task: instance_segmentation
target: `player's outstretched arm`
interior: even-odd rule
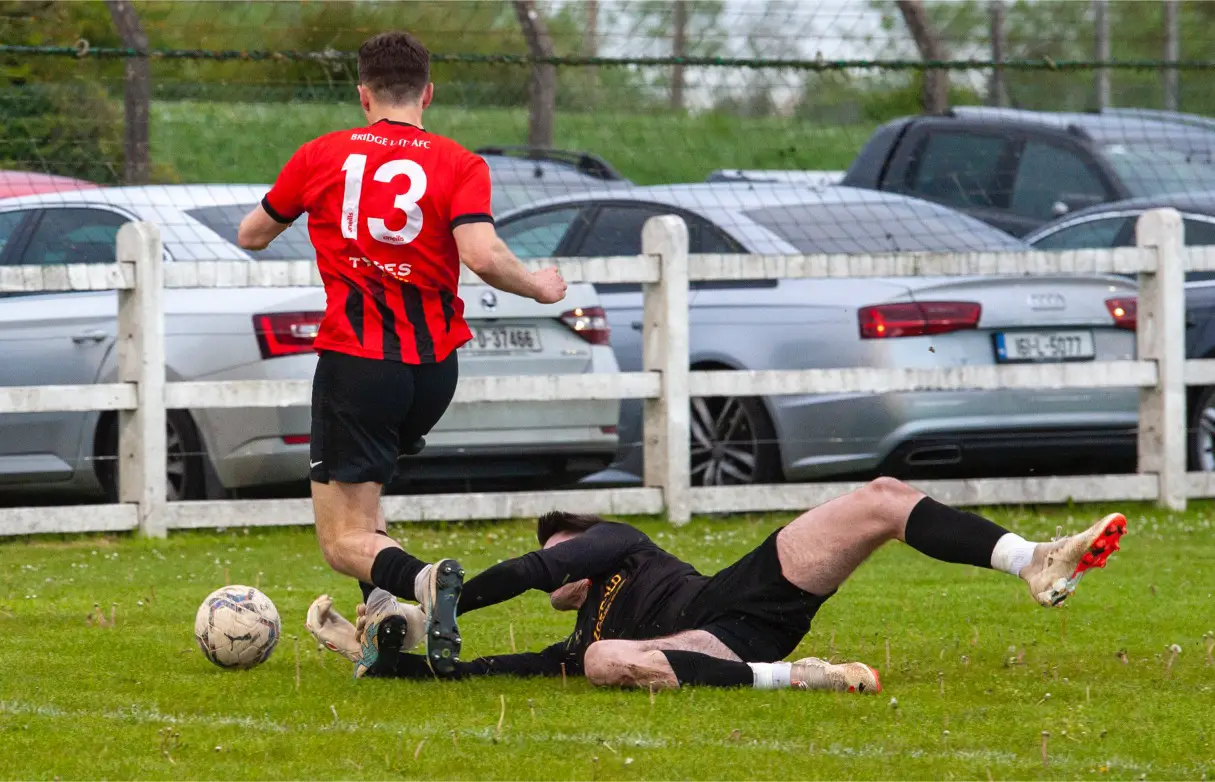
[[[290,223],[281,222],[270,215],[262,205],[258,204],[243,218],[238,228],[237,243],[242,249],[257,251],[265,249],[270,243],[289,227]]]
[[[557,303],[565,297],[567,285],[555,267],[532,272],[524,267],[509,248],[498,236],[492,224],[487,222],[476,222],[457,226],[453,232],[462,261],[486,283],[500,290],[533,299],[544,304]]]

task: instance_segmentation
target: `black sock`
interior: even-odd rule
[[[363,581],[359,581],[359,585],[362,592],[363,602],[365,603],[369,600],[371,592],[377,587],[375,585]],[[386,537],[390,537],[386,531],[382,530],[376,530],[376,534],[381,535]]]
[[[407,553],[402,549],[393,547],[381,550],[374,560],[371,571],[372,583],[399,598],[412,601],[416,600],[414,585],[415,577],[427,564]]]
[[[991,556],[997,541],[1008,531],[988,519],[941,504],[929,497],[924,497],[912,510],[906,523],[905,538],[907,544],[924,554],[941,561],[991,568]]]
[[[699,685],[721,687],[730,687],[751,686],[754,682],[752,669],[746,663],[721,659],[697,652],[674,650],[664,650],[663,652],[680,685]]]

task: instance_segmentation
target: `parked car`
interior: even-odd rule
[[[495,216],[539,200],[566,195],[597,193],[605,189],[631,184],[606,161],[591,153],[520,146],[494,146],[477,149],[476,153],[484,159],[490,167],[493,190],[493,207]]]
[[[705,182],[766,182],[796,184],[810,186],[827,186],[841,183],[846,172],[841,171],[779,170],[773,169],[756,169],[752,170],[736,169],[721,169],[711,172]]]
[[[1144,211],[1156,208],[1172,207],[1182,213],[1186,245],[1206,246],[1215,244],[1215,190],[1127,200],[1085,210],[1048,224],[1025,238],[1038,249],[1062,249],[1133,246],[1136,242],[1136,221]],[[1186,354],[1188,358],[1215,358],[1215,272],[1193,272],[1186,275]],[[1189,462],[1192,469],[1208,472],[1215,471],[1215,387],[1187,387],[1189,443]]]
[[[33,172],[9,170],[11,171],[0,171],[0,198],[5,198],[42,193],[97,188],[96,184],[88,181],[69,177]]]
[[[860,367],[947,367],[1017,362],[1131,359],[1136,348],[1132,321],[1115,315],[1120,300],[1136,295],[1133,283],[1115,276],[1063,276],[1047,278],[940,278],[771,280],[692,283],[690,360],[693,370],[769,370]],[[698,399],[692,402],[692,470],[697,484],[753,483],[883,473],[912,476],[1079,467],[1092,462],[1133,464],[1137,403],[1136,391],[1074,390],[865,393]],[[781,185],[689,183],[551,200],[501,217],[498,230],[520,257],[632,255],[640,253],[641,226],[654,215],[677,214],[687,222],[692,253],[866,253],[896,251],[1026,250],[1024,243],[975,219],[923,200],[847,187],[811,189]],[[639,285],[598,285],[622,371],[642,369],[642,298]],[[642,475],[640,402],[622,404],[619,473]]]
[[[848,170],[841,184],[917,196],[957,209],[1019,237],[1058,217],[1095,205],[1135,197],[1215,187],[1215,128],[1176,114],[1145,116],[1143,112],[1059,113],[959,106],[945,116],[902,117],[878,128]]]
[[[314,258],[302,219],[262,253],[245,253],[234,244],[239,219],[268,189],[263,186],[198,185],[113,188],[0,200],[0,264],[114,263],[117,229],[130,220],[149,220],[161,226],[167,263],[191,260],[285,260]],[[170,380],[310,380],[317,362],[310,343],[325,307],[320,287],[166,290],[166,374]],[[604,467],[616,452],[618,407],[615,402],[577,401],[554,403],[471,404],[454,406],[439,424],[408,474],[418,478],[497,476],[580,476]],[[308,407],[176,410],[169,413],[168,495],[175,499],[197,498],[230,490],[307,481],[310,422]],[[561,305],[542,305],[478,285],[461,289],[476,338],[462,350],[462,376],[617,372],[595,291],[588,285],[573,285]],[[111,383],[116,375],[116,294],[110,291],[0,295],[0,386]],[[114,493],[115,414],[99,412],[0,414],[0,490]]]

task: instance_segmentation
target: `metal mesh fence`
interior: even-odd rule
[[[564,196],[574,208],[502,230],[520,256],[638,253],[640,225],[653,209],[678,207],[692,225],[693,252],[859,252],[1017,249],[1026,235],[1048,247],[1133,244],[1133,210],[1034,237],[1048,223],[1125,197],[1161,198],[1178,191],[1215,190],[1215,115],[1213,4],[1200,2],[803,2],[738,0],[518,2],[444,2],[0,2],[0,196],[42,193],[0,208],[0,245],[19,237],[0,264],[111,261],[113,234],[130,213],[162,223],[171,259],[278,259],[311,257],[302,223],[264,255],[247,255],[234,246],[235,224],[299,145],[325,132],[365,124],[355,98],[355,50],[364,39],[385,29],[409,29],[432,50],[436,101],[426,115],[427,128],[486,154],[493,170],[497,216]],[[837,427],[776,433],[760,415],[748,434],[769,478],[782,470],[762,448],[777,445],[788,453],[861,452],[879,435]],[[907,138],[915,148],[866,162],[857,155],[879,127],[895,119],[953,110],[952,129]],[[735,294],[733,329],[776,328],[756,286]],[[0,333],[0,350],[31,359],[46,349],[47,332],[30,326]],[[1188,198],[1190,241],[1215,240],[1215,198]],[[656,204],[600,219],[580,208],[607,200]],[[219,318],[205,325],[195,318],[181,335],[203,342],[229,333]],[[110,457],[90,446],[59,456],[72,466]],[[308,433],[297,423],[274,435],[300,449]],[[80,191],[75,187],[118,184],[204,186]],[[1020,122],[1063,137],[1062,146],[1033,140]],[[560,243],[573,226],[598,238],[579,247]],[[34,227],[22,214],[49,207],[63,208]],[[632,328],[627,319],[614,322],[618,353]],[[858,171],[853,190],[833,187],[851,165]],[[717,403],[702,413],[711,424],[733,409]],[[638,429],[620,430],[624,444],[637,446]],[[968,135],[954,133],[967,122],[980,131]],[[601,289],[605,298],[636,292]]]

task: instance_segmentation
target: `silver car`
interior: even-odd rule
[[[199,185],[82,190],[0,200],[0,264],[114,263],[117,228],[132,220],[148,220],[161,226],[167,263],[189,260],[293,260],[314,258],[303,219],[290,228],[266,251],[248,254],[233,244],[239,219],[268,189],[262,186]],[[166,290],[166,372],[169,380],[311,380],[316,361],[310,342],[324,309],[324,293],[318,287]],[[428,446],[406,472],[410,479],[492,477],[576,478],[604,467],[617,451],[618,404],[610,400],[555,403],[473,404],[453,406],[428,439]],[[176,410],[169,413],[168,495],[174,499],[198,498],[271,485],[303,483],[307,479],[310,420],[308,407]],[[543,305],[476,285],[461,289],[476,338],[461,352],[462,376],[618,372],[594,288],[573,284],[561,305]],[[116,375],[116,293],[110,292],[0,295],[0,386],[111,383]],[[0,414],[0,491],[114,493],[115,413]]]
[[[1119,315],[1119,300],[1136,295],[1133,283],[1115,276],[1063,276],[1046,278],[921,278],[788,280],[693,283],[691,294],[691,368],[766,370],[862,367],[946,367],[1018,362],[1117,360],[1134,356],[1133,322]],[[693,400],[691,443],[693,478],[698,484],[732,484],[887,473],[908,476],[1061,470],[1134,461],[1137,393],[1133,390],[1041,390],[831,394]],[[641,225],[653,215],[678,214],[688,222],[691,253],[865,253],[899,251],[1024,250],[1027,245],[974,219],[919,199],[845,187],[812,188],[778,184],[719,183],[636,188],[599,195],[553,199],[504,216],[499,222],[500,235],[522,257],[624,255],[639,254]],[[640,285],[600,285],[621,370],[636,371],[642,366]],[[622,405],[620,459],[604,481],[642,475],[640,404]]]

